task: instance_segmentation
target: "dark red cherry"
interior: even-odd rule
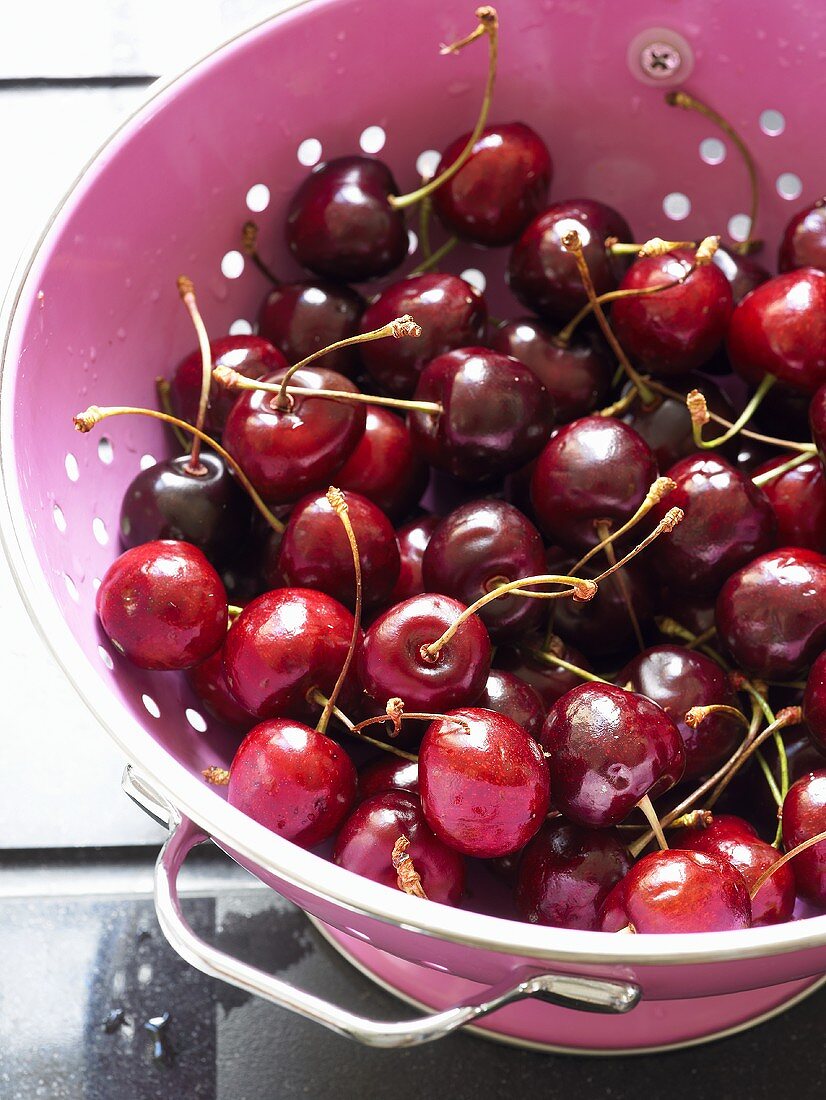
[[[499,323],[489,336],[490,346],[496,351],[512,356],[530,368],[545,386],[553,402],[558,423],[563,424],[586,415],[607,402],[614,369],[595,341],[589,338],[576,336],[567,344],[558,343],[553,328],[534,318],[525,317]]]
[[[674,722],[659,705],[639,694],[607,684],[585,683],[567,693],[549,710],[540,741],[549,754],[552,804],[572,821],[583,826],[603,827],[622,822],[644,796],[654,797],[665,792],[682,777],[685,755],[681,737]]]
[[[758,557],[729,578],[719,595],[716,608],[716,622],[719,638],[738,666],[748,674],[771,680],[793,679],[803,673],[816,655],[826,647],[826,557],[806,549],[782,548]]]
[[[343,282],[359,282],[385,275],[401,264],[407,254],[408,237],[403,214],[390,206],[387,196],[399,193],[392,175],[386,165],[376,159],[358,156],[347,156],[319,165],[308,175],[292,197],[287,211],[286,228],[287,245],[299,264],[318,275]]]
[[[751,927],[751,909],[748,889],[742,875],[732,864],[717,855],[673,849],[654,852],[639,860],[611,892],[602,907],[600,926],[603,931],[616,932],[629,926],[637,933],[682,933],[723,931]]]
[[[333,834],[353,804],[356,787],[356,773],[347,753],[333,740],[297,721],[279,718],[257,724],[247,735],[237,751],[230,768],[228,802],[274,832],[304,848],[312,848]]]
[[[102,627],[116,649],[138,667],[159,671],[187,669],[203,661],[220,647],[226,635],[228,609],[225,590],[218,573],[198,548],[181,541],[164,540],[149,542],[126,551],[106,571],[96,596],[96,608]]]
[[[251,519],[251,506],[248,498],[219,456],[209,451],[201,451],[198,474],[189,473],[190,458],[188,454],[159,462],[141,471],[128,486],[122,499],[119,523],[120,541],[125,549],[158,539],[170,539],[188,542],[202,550],[209,560],[220,566],[229,562],[237,546],[247,540]]]
[[[512,249],[506,278],[511,290],[521,303],[541,316],[565,323],[588,301],[574,257],[562,244],[563,237],[573,230],[578,233],[597,295],[616,288],[628,262],[623,258],[612,256],[604,244],[607,237],[615,237],[621,241],[633,241],[632,231],[623,217],[608,205],[588,199],[577,199],[553,204],[530,223]]]
[[[532,737],[538,740],[546,713],[546,709],[537,691],[526,682],[514,674],[493,667],[489,673],[485,687],[476,704],[479,708],[505,715],[522,727]]]
[[[358,798],[363,799],[392,790],[398,790],[418,794],[419,787],[418,774],[418,763],[387,754],[382,754],[380,758],[362,768],[358,776]]]
[[[616,419],[593,416],[578,420],[561,428],[546,445],[535,465],[531,485],[531,498],[538,522],[547,537],[570,551],[578,552],[601,541],[596,528],[602,521],[618,527],[631,517],[643,501],[657,474],[656,461],[649,447],[634,429]]]
[[[545,573],[545,549],[539,532],[515,507],[499,499],[475,500],[459,507],[443,519],[431,537],[422,560],[422,572],[425,589],[451,596],[469,605],[502,583]],[[542,601],[512,595],[496,599],[480,610],[479,614],[495,644],[510,639],[537,627],[543,615]]]
[[[783,847],[788,851],[810,838],[826,830],[826,767],[801,777],[790,788],[782,804]],[[797,855],[787,866],[792,867],[798,892],[801,896],[818,907],[826,907],[826,839]]]
[[[262,336],[250,335],[231,335],[210,342],[213,367],[231,368],[248,378],[258,380],[269,374],[285,369],[288,364],[281,352]],[[198,350],[187,355],[178,365],[170,383],[170,400],[175,416],[195,424],[202,385],[202,359]],[[210,388],[210,394],[204,429],[209,434],[221,435],[237,395],[213,379]]]
[[[494,660],[497,667],[515,675],[533,688],[540,697],[546,712],[563,694],[582,683],[581,678],[576,674],[543,661],[540,656],[532,655],[542,653],[543,639],[538,636],[523,638],[524,645],[505,645],[497,648]],[[567,662],[587,671],[593,671],[588,659],[580,652],[557,638],[553,638],[551,645],[552,652]]]
[[[803,715],[811,740],[820,751],[826,754],[826,652],[819,655],[813,663],[809,672],[803,699]]]
[[[720,346],[726,333],[733,308],[731,285],[718,267],[710,263],[697,268],[685,278],[694,261],[693,252],[678,250],[663,256],[639,258],[633,263],[620,284],[620,290],[642,290],[684,278],[685,282],[658,293],[619,299],[612,303],[611,321],[617,338],[635,365],[655,375],[678,375],[702,366]]]
[[[358,493],[370,500],[393,519],[405,518],[419,501],[427,485],[428,471],[425,463],[414,449],[408,428],[403,420],[389,409],[378,406],[367,406],[365,431],[355,449],[336,475],[336,485],[340,488]]]
[[[465,854],[483,858],[501,856],[518,850],[537,832],[548,810],[549,800],[548,768],[540,747],[523,729],[508,717],[477,708],[463,708],[433,722],[424,735],[419,754],[420,788],[424,815],[431,828],[446,844]]]
[[[672,837],[673,847],[718,856],[736,868],[742,875],[750,891],[760,875],[778,860],[778,851],[760,838],[748,823],[737,817],[726,815],[715,815],[711,826],[682,829]],[[763,926],[789,921],[792,916],[796,895],[794,876],[790,864],[776,871],[755,896],[752,902],[752,926]]]
[[[568,599],[557,601],[554,607],[554,630],[567,642],[584,652],[593,659],[621,654],[635,644],[636,636],[626,602],[626,593],[633,607],[637,620],[644,632],[655,615],[656,588],[652,584],[649,565],[643,561],[633,561],[622,569],[621,576],[613,575],[600,582],[597,594],[586,603]],[[592,579],[609,564],[605,555],[599,555],[578,572],[579,576]]]
[[[400,697],[409,712],[438,712],[475,702],[484,688],[490,667],[491,647],[487,631],[478,616],[472,616],[460,626],[453,638],[433,657],[423,652],[424,647],[437,641],[465,609],[465,605],[445,596],[425,593],[393,606],[376,620],[366,632],[358,658],[358,675],[364,689],[382,708],[390,698]]]
[[[307,693],[315,686],[327,695],[332,690],[348,653],[353,629],[353,617],[343,605],[324,593],[302,588],[282,588],[264,594],[246,606],[231,627],[226,637],[224,662],[227,681],[234,696],[245,709],[259,718],[281,715],[317,714],[319,709],[308,704]]]
[[[805,267],[812,267],[826,272],[826,204],[826,200],[820,198],[795,213],[786,226],[779,248],[778,261],[778,270],[782,273]]]
[[[332,855],[333,862],[349,870],[397,890],[397,872],[390,859],[396,842],[403,835],[410,841],[408,852],[428,899],[448,905],[457,905],[464,894],[465,873],[464,858],[435,836],[424,819],[419,796],[405,791],[391,790],[375,794],[362,801],[344,822],[337,836]]]
[[[821,552],[826,550],[826,480],[822,466],[818,458],[814,457],[764,483],[761,487],[774,512],[777,525],[777,540],[780,544],[807,548]],[[795,456],[790,454],[782,454],[759,466],[755,471],[755,475],[771,471]]]
[[[584,828],[562,820],[544,821],[540,830],[527,845],[520,860],[514,899],[520,916],[525,921],[546,925],[595,931],[599,929],[599,915],[602,904],[611,890],[631,868],[631,860],[615,831]]]
[[[771,278],[770,272],[752,257],[742,255],[724,248],[718,248],[713,257],[713,263],[723,272],[731,287],[734,304],[736,305],[749,293],[754,289]]]
[[[487,306],[481,293],[462,278],[446,273],[431,272],[407,277],[385,288],[368,306],[361,321],[360,331],[365,333],[383,327],[400,316],[411,315],[423,331],[417,340],[379,340],[359,345],[363,365],[378,386],[392,396],[407,398],[413,395],[423,369],[432,359],[454,349],[478,344],[484,340],[487,324]]]
[[[422,575],[422,559],[430,538],[440,522],[439,516],[425,515],[414,519],[396,531],[400,554],[400,568],[399,577],[390,598],[393,603],[399,603],[425,591]]]
[[[529,223],[546,205],[553,169],[551,158],[546,145],[535,131],[520,121],[486,127],[474,145],[469,158],[457,173],[438,188],[433,195],[433,208],[448,231],[462,239],[490,247],[495,247],[513,243]],[[451,143],[443,153],[435,175],[440,175],[456,161],[472,136],[469,131]]]
[[[295,364],[323,348],[353,336],[358,332],[358,324],[366,303],[359,293],[346,286],[315,280],[316,281],[277,284],[268,294],[261,306],[258,317],[258,332],[279,349],[289,364]],[[354,348],[343,348],[324,356],[324,368],[352,377],[358,371],[359,357]]]
[[[654,507],[651,517],[660,520],[672,506],[681,508],[685,514],[682,522],[665,538],[659,540],[651,549],[651,557],[665,583],[678,590],[713,594],[733,572],[776,544],[776,524],[772,508],[761,489],[723,458],[707,453],[700,453],[682,460],[668,470],[668,475],[676,484],[676,488]]]
[[[333,371],[315,367],[299,370],[290,380],[290,386],[308,390],[308,396],[295,396],[289,410],[282,411],[275,406],[276,394],[260,391],[247,391],[237,398],[226,424],[224,444],[265,499],[274,504],[289,503],[314,490],[326,489],[332,478],[356,447],[364,431],[366,415],[364,404],[313,397],[312,390],[327,389],[355,393],[359,392],[354,383]],[[268,382],[279,382],[283,377],[283,371],[267,377]]]
[[[277,559],[277,571],[286,585],[319,590],[337,598],[351,610],[355,604],[355,573],[351,547],[341,520],[330,504],[325,493],[315,493],[307,496],[297,503],[292,511],[282,539]],[[364,602],[367,607],[377,607],[387,600],[398,578],[400,565],[399,551],[393,527],[382,511],[370,501],[356,493],[348,492],[345,497],[349,516],[358,545]],[[271,580],[278,582],[278,575]]]
[[[448,352],[431,361],[422,373],[415,392],[415,400],[437,402],[444,408],[440,416],[412,410],[408,418],[414,445],[429,464],[466,481],[481,482],[519,468],[537,455],[551,432],[554,414],[551,400],[544,386],[530,369],[511,357],[480,347],[469,347]]]
[[[826,274],[810,266],[779,275],[758,287],[735,308],[728,330],[727,349],[733,369],[750,383],[757,385],[768,373],[796,391],[813,394],[826,380]]]
[[[247,731],[256,723],[257,719],[241,707],[231,692],[226,679],[223,658],[223,646],[200,664],[187,670],[186,677],[193,690],[210,713],[227,724]]]
[[[713,705],[736,706],[737,702],[724,671],[715,661],[701,653],[676,645],[662,645],[647,649],[626,665],[615,677],[617,685],[631,684],[633,690],[659,704],[673,720],[682,738],[686,760],[684,778],[689,779],[710,773],[729,756],[744,735],[742,724],[732,716],[718,713],[709,715],[694,728],[686,723],[685,715],[692,707]]]

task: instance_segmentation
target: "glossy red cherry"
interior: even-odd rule
[[[513,243],[529,223],[545,206],[553,171],[552,161],[546,145],[536,132],[521,121],[485,127],[474,146],[469,158],[459,171],[433,193],[433,208],[449,232],[464,240],[491,247]],[[458,159],[471,137],[470,131],[451,143],[444,152],[436,170],[438,176]]]
[[[203,661],[220,647],[226,635],[228,609],[225,590],[218,573],[198,548],[182,541],[163,540],[150,542],[126,551],[106,571],[96,597],[96,608],[102,627],[116,649],[138,667],[158,671],[187,669]]]
[[[680,780],[684,769],[685,756],[682,740],[675,724],[662,708],[642,695],[607,684],[585,683],[567,693],[549,710],[540,741],[549,754],[553,805],[572,821],[583,826],[604,827],[618,824],[626,818],[643,797],[660,795]]]
[[[616,932],[630,925],[638,933],[683,933],[730,930],[751,927],[751,908],[747,886],[739,871],[718,855],[673,849],[651,853],[639,860],[610,893],[602,908],[600,926],[603,931]]]
[[[410,841],[408,853],[420,878],[422,887],[429,900],[456,906],[464,894],[465,870],[463,857],[436,837],[424,820],[419,796],[399,789],[375,794],[363,800],[344,822],[337,836],[332,855],[333,862],[349,870],[397,890],[397,872],[391,860],[394,845],[402,835]]]
[[[710,773],[731,754],[744,735],[743,725],[731,715],[718,713],[709,715],[694,728],[685,722],[685,715],[692,707],[715,705],[736,707],[737,702],[724,671],[715,661],[701,653],[676,645],[662,645],[647,649],[626,665],[614,678],[618,685],[630,684],[633,690],[659,704],[673,720],[682,738],[686,760],[684,778],[689,779]]]
[[[430,538],[440,522],[439,516],[425,515],[411,521],[396,531],[400,554],[400,568],[399,577],[390,598],[393,603],[399,603],[425,591],[422,575],[422,559]]]
[[[497,648],[494,659],[496,667],[511,673],[531,686],[540,697],[546,711],[564,694],[582,682],[577,674],[547,663],[537,656],[543,650],[543,638],[537,636],[524,638],[525,647],[518,645],[505,645]],[[557,638],[552,641],[552,652],[569,663],[589,672],[593,670],[587,658],[580,652]]]
[[[548,769],[540,747],[522,728],[506,716],[475,708],[463,708],[433,722],[424,735],[419,754],[420,788],[424,815],[431,828],[446,844],[465,854],[485,858],[505,855],[522,847],[538,830],[548,810],[549,800]]]
[[[826,204],[826,200],[820,198],[795,213],[786,226],[780,244],[778,258],[778,270],[782,273],[805,267],[812,267],[826,272]]]
[[[511,357],[480,347],[469,347],[446,353],[431,361],[421,375],[415,394],[416,400],[438,402],[445,410],[437,416],[418,411],[411,411],[408,421],[415,446],[429,464],[466,481],[480,482],[519,468],[538,454],[551,432],[554,414],[551,400],[544,386],[530,369]]]
[[[241,707],[232,693],[227,682],[224,667],[222,646],[203,662],[187,670],[186,677],[190,685],[209,713],[231,726],[248,731],[256,723],[257,719]]]
[[[771,506],[761,489],[724,459],[708,453],[702,453],[681,460],[667,471],[677,487],[652,510],[652,518],[659,520],[674,506],[683,509],[684,519],[666,538],[659,540],[651,549],[651,558],[665,583],[678,590],[705,593],[716,592],[727,578],[739,568],[776,545],[776,523]]]
[[[826,479],[818,457],[814,457],[766,482],[761,487],[774,512],[777,525],[777,542],[783,545],[802,547],[822,552],[826,550]],[[789,460],[793,455],[783,454],[762,464],[754,471],[755,475],[771,471]]]
[[[609,206],[589,199],[576,199],[553,204],[531,222],[513,247],[506,277],[510,289],[521,303],[541,316],[565,323],[588,301],[573,255],[562,246],[563,237],[574,230],[578,233],[597,295],[616,288],[627,265],[626,259],[613,256],[603,245],[607,237],[615,237],[621,241],[633,241],[632,231],[623,217]]]
[[[526,682],[513,673],[507,672],[493,667],[489,673],[485,687],[476,704],[479,708],[505,715],[522,727],[532,737],[538,740],[546,714],[546,709],[537,691]]]
[[[806,549],[782,548],[758,557],[729,578],[719,595],[716,608],[716,621],[719,638],[738,666],[748,674],[771,680],[789,680],[803,673],[817,654],[826,647],[826,557]]]
[[[520,917],[531,923],[593,931],[598,930],[601,906],[612,889],[631,868],[631,860],[615,831],[584,828],[562,820],[545,821],[541,828],[525,848],[518,867],[515,900]]]
[[[558,423],[563,424],[586,415],[607,402],[614,368],[594,340],[575,336],[567,345],[559,342],[552,327],[535,318],[524,317],[503,322],[494,328],[489,338],[490,346],[495,350],[514,357],[531,369],[545,386],[553,402]]]
[[[499,499],[475,500],[459,507],[444,518],[431,537],[422,559],[422,572],[425,589],[447,595],[469,605],[502,583],[545,573],[545,549],[538,531],[515,507]],[[543,615],[542,601],[511,595],[495,600],[480,610],[479,615],[495,644],[507,640],[537,627]]]
[[[230,769],[228,802],[274,832],[304,848],[312,848],[333,834],[353,804],[356,787],[356,772],[346,752],[331,739],[299,722],[280,718],[260,723],[249,732],[237,751]]]
[[[826,274],[809,266],[774,277],[754,290],[735,309],[730,322],[727,340],[728,355],[734,370],[749,382],[756,385],[767,375],[772,375],[796,391],[813,394],[826,379]]]
[[[677,250],[663,256],[639,258],[633,263],[620,284],[620,290],[642,290],[684,278],[685,282],[658,293],[619,299],[612,303],[611,320],[617,338],[631,359],[638,367],[655,375],[678,375],[702,366],[720,346],[727,330],[733,309],[733,299],[730,284],[718,267],[710,263],[696,268],[686,279],[694,260],[693,252]]]
[[[211,341],[210,346],[213,367],[228,367],[248,378],[258,380],[269,374],[286,369],[288,362],[277,348],[262,336],[238,334]],[[202,360],[200,352],[196,350],[187,356],[178,364],[170,384],[170,400],[175,416],[195,424],[202,385]],[[236,394],[212,379],[204,429],[209,434],[222,435],[228,415],[236,400]]]
[[[365,431],[355,449],[336,475],[336,485],[342,489],[358,493],[370,500],[394,520],[407,516],[419,501],[427,485],[429,475],[426,464],[414,449],[408,428],[403,420],[389,409],[378,406],[367,406]]]
[[[398,790],[418,794],[419,789],[418,770],[418,763],[387,754],[382,754],[380,758],[362,768],[358,776],[358,798],[363,799],[392,790]]]
[[[225,446],[241,466],[256,488],[267,501],[274,504],[289,503],[314,490],[326,489],[332,478],[356,447],[364,431],[366,415],[364,405],[312,396],[312,390],[327,389],[357,393],[355,384],[333,371],[314,367],[297,371],[290,380],[290,386],[308,390],[308,396],[295,396],[289,410],[281,411],[275,404],[277,395],[262,391],[246,391],[237,398],[227,421],[224,437]],[[267,377],[266,381],[279,382],[283,376],[283,371]]]
[[[403,214],[389,205],[388,196],[400,194],[388,167],[376,159],[358,156],[347,156],[319,165],[308,175],[292,197],[287,211],[286,228],[287,245],[299,264],[320,276],[346,282],[359,282],[387,274],[402,263],[408,251],[408,237]]]
[[[298,363],[317,351],[355,335],[366,303],[359,293],[346,286],[317,280],[309,282],[283,283],[271,289],[261,306],[258,317],[259,333],[279,349],[288,364]],[[327,368],[351,378],[357,371],[360,358],[354,348],[343,348],[325,355],[323,364]],[[280,369],[276,365],[269,370]]]
[[[826,830],[826,768],[806,774],[790,787],[782,806],[783,844],[786,852],[810,838]],[[798,892],[801,896],[818,907],[826,907],[826,839],[816,844],[794,857],[787,866],[792,868]]]
[[[419,339],[374,341],[359,346],[363,365],[378,386],[392,396],[407,398],[415,391],[421,372],[432,359],[456,348],[476,345],[483,341],[487,325],[487,306],[481,293],[462,278],[447,273],[429,272],[405,278],[385,288],[368,306],[361,321],[360,331],[364,333],[383,327],[398,317],[410,314],[423,331]]]
[[[407,710],[432,713],[475,702],[484,688],[490,667],[491,645],[486,629],[478,616],[472,616],[460,626],[453,638],[433,657],[422,652],[424,647],[437,641],[465,609],[465,605],[445,596],[426,593],[411,598],[391,608],[377,619],[366,632],[358,657],[358,675],[364,689],[382,708],[390,698],[399,697],[404,701]]]
[[[803,716],[811,739],[817,748],[826,755],[826,652],[819,655],[813,663],[809,672],[803,699]]]
[[[724,248],[718,248],[713,257],[713,263],[723,272],[731,287],[734,304],[738,304],[744,297],[754,289],[771,278],[770,272],[752,257],[729,251]]]
[[[641,504],[657,474],[656,462],[650,448],[634,429],[613,418],[593,416],[578,420],[561,428],[548,443],[537,460],[532,476],[531,497],[538,523],[548,538],[574,553],[589,548],[600,541],[596,525],[606,522],[616,527],[628,520]]]
[[[353,617],[343,605],[324,593],[302,588],[282,588],[264,594],[246,606],[231,627],[226,637],[224,661],[227,681],[234,696],[245,709],[259,718],[283,715],[317,714],[318,708],[309,707],[306,695],[314,686],[328,695],[336,682],[349,650],[353,627]]]
[[[650,568],[644,561],[632,561],[621,570],[622,576],[613,575],[600,582],[597,594],[586,603],[566,599],[557,602],[554,609],[554,629],[564,640],[594,659],[622,654],[635,644],[636,636],[626,602],[626,593],[633,607],[636,618],[644,633],[654,616],[656,591],[651,581]],[[577,572],[579,576],[592,579],[609,564],[604,556],[598,556]]]

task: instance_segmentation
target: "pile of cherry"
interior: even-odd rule
[[[491,65],[478,125],[447,148],[433,178],[404,196],[381,160],[354,155],[317,166],[294,194],[286,219],[286,240],[306,279],[274,283],[259,312],[258,333],[208,340],[191,282],[179,283],[200,347],[179,364],[157,410],[93,407],[75,418],[83,432],[108,416],[144,413],[167,421],[192,449],[140,472],[125,492],[119,528],[124,548],[97,591],[101,627],[123,658],[146,670],[183,671],[208,710],[239,735],[232,765],[205,773],[234,806],[304,848],[320,846],[341,866],[422,899],[461,905],[469,870],[494,873],[522,919],[554,926],[644,933],[720,930],[770,924],[826,909],[826,425],[826,208],[816,202],[789,222],[774,277],[742,248],[721,249],[718,242],[637,242],[623,215],[595,199],[548,202],[552,162],[542,138],[524,123],[487,124],[499,33],[495,11],[485,8],[473,33],[450,50],[487,40]],[[441,270],[453,238],[488,248],[510,246],[507,285],[530,315],[493,322],[480,290]],[[407,256],[407,207],[421,211],[422,271],[386,281]],[[430,215],[450,238],[435,254],[428,245]],[[253,226],[246,227],[246,251],[264,271]],[[382,289],[363,294],[347,285],[380,278]],[[710,111],[684,94],[676,106]]]

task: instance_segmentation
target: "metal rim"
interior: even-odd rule
[[[21,302],[33,282],[45,246],[83,197],[86,176],[99,160],[113,156],[174,87],[209,72],[219,55],[236,50],[303,8],[332,8],[339,0],[295,0],[282,12],[239,33],[175,75],[155,82],[137,107],[92,156],[56,206],[33,245],[18,265],[0,311],[0,473],[4,489],[0,511],[0,537],[24,605],[47,646],[87,706],[127,757],[186,814],[226,847],[284,880],[355,915],[364,916],[426,936],[503,954],[614,968],[626,964],[643,966],[730,962],[819,948],[826,944],[826,914],[778,926],[729,932],[625,937],[621,946],[601,933],[549,929],[418,900],[351,873],[279,837],[229,805],[160,747],[124,705],[106,690],[93,667],[80,652],[41,571],[8,449],[14,419],[7,365]]]

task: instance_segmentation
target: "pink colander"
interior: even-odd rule
[[[826,915],[777,926],[717,934],[621,937],[529,925],[422,901],[361,878],[290,844],[230,807],[200,776],[202,767],[229,763],[235,741],[202,714],[181,677],[143,673],[122,661],[99,631],[94,611],[95,586],[117,552],[117,520],[122,491],[141,466],[167,451],[159,426],[139,418],[108,421],[92,437],[75,434],[71,415],[91,404],[154,404],[154,380],[191,348],[194,339],[174,288],[181,271],[193,278],[212,334],[249,325],[266,287],[237,250],[241,226],[252,209],[263,226],[262,247],[279,272],[294,274],[281,237],[285,203],[313,162],[355,151],[381,152],[405,190],[417,182],[423,152],[440,149],[474,123],[484,68],[482,48],[441,58],[437,44],[458,39],[474,25],[469,0],[430,0],[390,5],[384,0],[316,0],[300,4],[227,44],[179,77],[153,87],[143,107],[114,134],[63,199],[4,304],[1,399],[4,542],[29,610],[79,692],[130,760],[129,793],[171,826],[157,868],[156,897],[161,924],[174,947],[195,966],[367,1043],[395,1047],[433,1039],[485,1015],[488,1034],[554,1049],[613,1053],[686,1044],[738,1029],[778,1011],[820,983],[826,966]],[[527,121],[545,137],[556,163],[553,197],[599,197],[623,211],[639,239],[720,233],[742,239],[748,229],[746,175],[733,147],[699,117],[666,107],[663,89],[681,84],[725,113],[750,145],[761,169],[760,231],[770,258],[794,199],[821,193],[816,135],[826,124],[826,6],[768,0],[626,0],[509,0],[501,8],[502,46],[493,119]],[[174,881],[191,847],[209,838],[314,918],[355,963],[427,1011],[419,1020],[398,1023],[365,1021],[199,942],[182,917]],[[492,313],[506,317],[516,309],[501,280],[505,253],[454,252],[449,267],[474,279],[485,269]]]

